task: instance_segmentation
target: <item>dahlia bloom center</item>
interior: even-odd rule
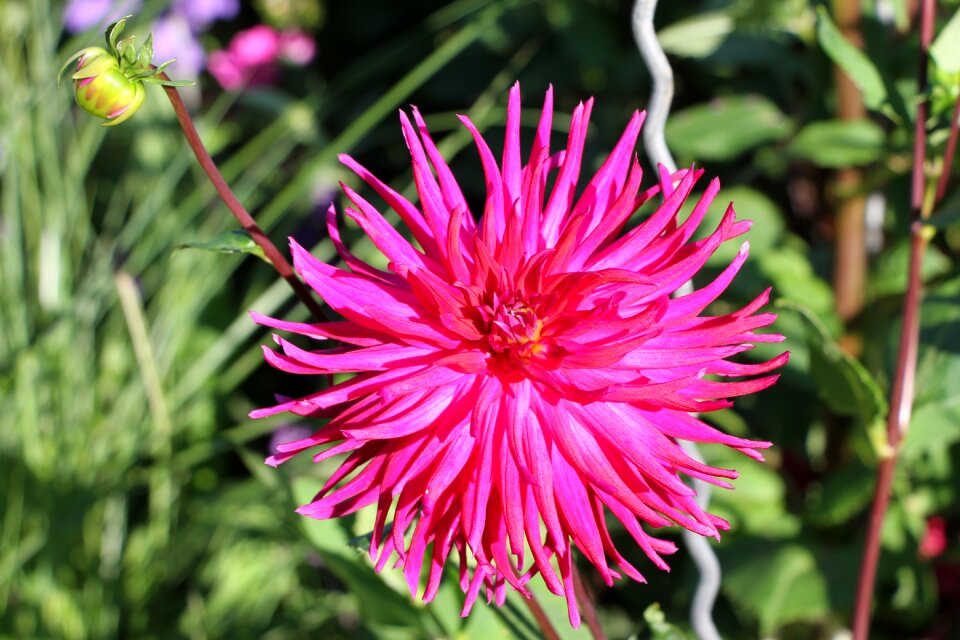
[[[517,295],[508,301],[500,302],[491,317],[488,341],[493,353],[514,363],[525,364],[536,358],[544,358],[547,354],[548,346],[543,338],[544,322],[529,304]]]

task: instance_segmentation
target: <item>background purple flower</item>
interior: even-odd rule
[[[79,33],[97,26],[105,27],[109,23],[129,14],[137,12],[143,4],[140,0],[70,0],[64,9],[63,18],[64,28],[71,33]]]
[[[220,19],[231,19],[236,17],[239,11],[239,0],[175,0],[172,6],[173,11],[183,16],[187,21],[194,32],[204,31],[209,24]]]
[[[158,64],[171,59],[177,59],[169,68],[169,74],[173,77],[191,79],[197,78],[204,65],[206,58],[206,52],[191,29],[188,20],[178,13],[170,13],[157,20],[153,29],[154,59]]]

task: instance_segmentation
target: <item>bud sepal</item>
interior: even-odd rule
[[[152,64],[153,48],[151,34],[140,49],[135,46],[133,36],[119,38],[126,24],[127,16],[110,25],[105,34],[108,48],[88,47],[73,54],[62,66],[58,78],[62,76],[68,66],[77,61],[76,69],[71,78],[74,82],[74,95],[79,106],[93,115],[106,120],[103,126],[112,126],[128,120],[142,105],[145,99],[145,83],[176,87],[194,84],[186,81],[177,81],[160,76],[174,60],[167,61],[158,66]]]

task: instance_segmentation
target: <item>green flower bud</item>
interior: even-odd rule
[[[144,82],[169,86],[183,86],[193,83],[174,81],[158,77],[173,60],[168,61],[157,67],[152,64],[152,36],[148,36],[143,48],[137,49],[133,42],[133,37],[119,38],[126,22],[124,18],[109,26],[106,33],[108,48],[89,47],[77,52],[66,61],[61,69],[60,74],[76,59],[77,65],[73,74],[75,98],[79,106],[91,114],[106,120],[104,126],[116,125],[129,119],[142,105],[145,99]]]
[[[78,105],[90,114],[107,120],[106,126],[116,125],[130,118],[143,104],[145,97],[145,90],[141,79],[131,79],[124,74],[116,57],[101,48],[91,48],[80,57],[74,76],[74,93]]]

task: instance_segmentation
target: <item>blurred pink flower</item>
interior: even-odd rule
[[[224,89],[237,90],[246,85],[268,84],[275,81],[278,73],[277,61],[281,59],[298,64],[304,64],[312,59],[315,51],[314,42],[308,34],[297,31],[279,32],[266,25],[259,25],[237,33],[232,39],[227,49],[211,53],[208,68]]]
[[[279,57],[295,65],[303,65],[308,63],[314,58],[316,46],[314,39],[308,33],[297,30],[288,30],[281,32],[279,42]]]
[[[234,35],[229,46],[229,51],[240,66],[251,67],[269,64],[275,61],[278,55],[280,43],[280,34],[272,28],[266,25],[257,25],[247,30],[243,30]]]
[[[938,557],[945,551],[947,546],[946,523],[944,518],[937,516],[932,516],[927,519],[925,532],[920,542],[918,553],[923,559],[930,559]]]
[[[355,372],[357,376],[302,398],[253,412],[255,418],[287,411],[329,420],[312,436],[283,445],[266,461],[273,466],[311,449],[317,462],[342,453],[348,457],[300,513],[318,519],[342,516],[372,504],[378,509],[369,552],[381,571],[395,554],[415,598],[424,564],[429,568],[423,600],[435,597],[449,553],[457,551],[466,616],[484,586],[489,600],[503,604],[508,586],[527,595],[527,582],[539,573],[549,590],[567,599],[571,625],[580,624],[572,576],[573,548],[577,548],[608,584],[623,576],[645,580],[615,546],[606,519],[618,519],[655,566],[668,569],[661,555],[675,552],[675,544],[651,536],[640,523],[656,528],[677,524],[701,535],[717,537],[729,524],[700,508],[681,474],[725,487],[738,472],[698,463],[683,452],[677,440],[724,444],[759,460],[769,443],[726,435],[690,414],[729,407],[729,397],[753,393],[774,384],[777,375],[765,375],[787,361],[788,353],[756,365],[729,361],[758,342],[778,342],[782,336],[755,332],[776,320],[774,314],[757,312],[768,301],[769,290],[738,311],[718,316],[702,315],[726,288],[747,259],[746,241],[730,265],[708,285],[675,299],[670,296],[701,269],[720,244],[744,234],[750,227],[729,206],[718,227],[703,239],[692,239],[720,185],[713,179],[682,224],[677,216],[704,172],[693,168],[670,175],[661,169],[658,184],[641,191],[641,168],[634,149],[644,115],[635,113],[611,155],[575,198],[592,100],[575,108],[565,149],[551,154],[552,92],[548,92],[527,165],[520,158],[520,86],[511,90],[501,165],[469,119],[460,118],[475,140],[487,183],[483,214],[477,223],[456,181],[433,142],[418,111],[400,117],[421,205],[415,206],[347,155],[341,159],[403,219],[420,248],[411,244],[361,195],[341,185],[353,206],[345,210],[387,259],[389,272],[361,261],[342,243],[333,206],[328,213],[329,234],[349,271],[321,263],[295,242],[291,242],[297,272],[344,320],[305,325],[252,314],[260,324],[340,345],[308,351],[275,335],[281,353],[264,348],[266,360],[281,371],[317,376]],[[642,224],[624,231],[638,206],[656,198],[660,203]]]

